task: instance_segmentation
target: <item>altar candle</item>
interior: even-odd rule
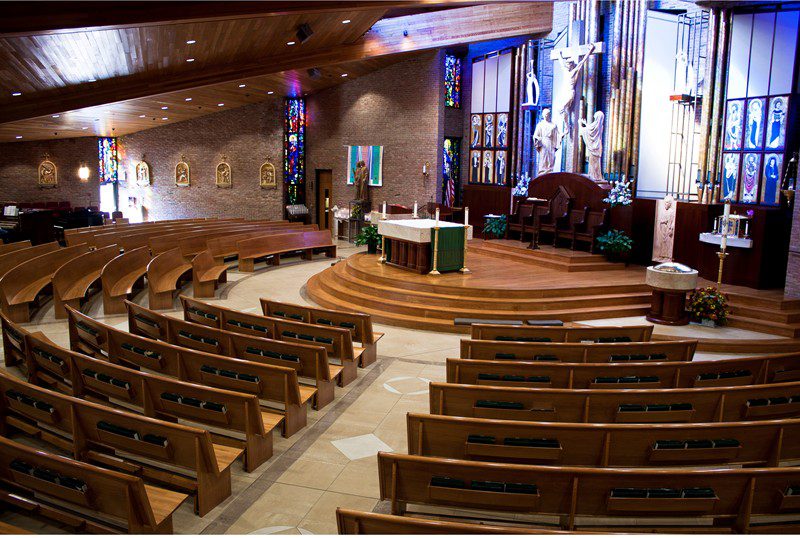
[[[416,218],[418,215],[418,206],[417,201],[414,202],[413,211],[413,216]]]
[[[464,222],[465,226],[469,226],[469,208],[467,207],[465,207],[464,214]]]
[[[437,227],[439,226],[440,210],[437,206],[435,213],[435,226]]]
[[[721,249],[724,251],[727,245],[728,233],[729,222],[730,210],[731,204],[727,201],[724,206],[724,212],[723,217],[722,228]]]
[[[386,201],[384,201],[382,207],[382,215],[385,220],[386,217],[386,213],[387,205]]]

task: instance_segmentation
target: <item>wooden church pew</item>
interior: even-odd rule
[[[782,464],[796,464],[800,459],[800,419],[790,419],[744,422],[693,424],[588,424],[529,422],[408,413],[407,418],[408,444],[409,454],[457,459],[568,466],[605,467],[641,467],[718,465],[767,466],[776,467]]]
[[[302,344],[239,334],[189,322],[156,313],[138,305],[126,302],[129,312],[129,331],[135,334],[165,341],[176,345],[209,353],[229,356],[262,363],[290,367],[296,370],[298,376],[313,379],[317,390],[314,401],[315,408],[322,407],[333,400],[335,383],[341,383],[344,367],[328,363],[326,350],[323,346]]]
[[[299,384],[296,371],[291,368],[221,356],[181,347],[137,335],[102,324],[73,309],[68,309],[69,319],[70,348],[74,351],[127,367],[142,368],[183,381],[256,395],[268,404],[267,410],[283,414],[282,435],[287,438],[302,429],[307,423],[306,401],[313,400],[317,392],[316,388]]]
[[[68,450],[77,456],[196,492],[195,510],[201,517],[231,495],[230,465],[243,453],[240,449],[213,444],[208,431],[133,414],[61,394],[22,381],[0,372],[0,389],[2,393],[0,412],[6,425],[46,440],[64,450]],[[180,476],[170,471],[119,459],[118,452],[131,454],[192,472],[196,477]],[[107,447],[110,451],[98,450],[93,447]],[[53,435],[53,429],[62,435]]]
[[[270,221],[252,221],[236,220],[238,221],[218,222],[211,222],[196,226],[191,229],[179,230],[175,230],[165,234],[159,234],[150,238],[148,242],[151,252],[154,256],[173,248],[185,239],[189,239],[197,236],[210,234],[222,231],[228,231],[232,233],[241,229],[247,229],[254,226],[265,224]]]
[[[580,363],[591,362],[599,363],[612,362],[679,361],[691,361],[697,346],[697,340],[680,340],[660,342],[604,343],[560,343],[514,342],[462,339],[460,357],[467,359],[499,359],[574,362]]]
[[[339,311],[289,303],[280,302],[261,298],[260,301],[263,313],[267,316],[274,317],[282,317],[297,321],[348,328],[353,332],[353,340],[360,343],[365,349],[360,358],[360,366],[365,367],[377,360],[377,343],[385,334],[373,330],[371,315],[362,313]]]
[[[55,242],[47,243],[11,251],[0,255],[0,277],[4,276],[5,274],[18,265],[28,260],[60,249],[59,243]]]
[[[24,240],[11,243],[0,244],[0,255],[4,255],[8,253],[16,251],[24,248],[28,248],[32,246],[30,240]]]
[[[95,234],[93,238],[89,239],[90,244],[98,248],[111,244],[118,244],[124,249],[146,246],[149,238],[176,231],[183,230],[190,230],[207,225],[211,221],[203,220],[198,221],[178,222],[163,222],[153,223],[148,226],[117,226],[102,233]]]
[[[244,234],[255,234],[254,237],[263,234],[272,235],[284,233],[288,230],[301,229],[304,225],[301,223],[290,223],[286,221],[277,221],[263,220],[259,221],[247,221],[225,228],[214,230],[199,231],[176,242],[181,250],[182,254],[187,257],[191,257],[208,248],[208,242],[213,239],[236,236]]]
[[[217,263],[221,263],[227,258],[233,257],[238,255],[237,243],[244,240],[259,237],[261,234],[257,232],[245,232],[223,237],[218,237],[207,240],[206,245]],[[306,225],[299,223],[287,223],[278,223],[277,232],[294,233],[304,231],[315,231],[319,229],[316,224]]]
[[[624,342],[644,342],[652,340],[653,325],[627,326],[579,327],[549,327],[472,324],[471,329],[471,339],[478,340],[515,341],[568,342]]]
[[[89,357],[57,346],[40,333],[26,336],[28,380],[32,383],[54,385],[62,391],[83,399],[88,399],[98,394],[108,399],[125,402],[142,409],[146,416],[157,418],[168,416],[245,434],[244,443],[228,436],[219,438],[220,442],[244,448],[244,462],[247,472],[253,471],[273,455],[272,430],[282,425],[284,414],[261,409],[257,396],[190,383],[113,364],[108,361]]]
[[[17,366],[24,366],[26,359],[26,345],[25,336],[30,333],[24,328],[13,322],[6,316],[0,312],[0,325],[2,329],[2,334],[4,361],[6,367]]]
[[[127,297],[132,291],[137,282],[141,280],[146,273],[151,257],[148,247],[144,246],[132,250],[128,250],[113,259],[104,266],[101,273],[104,315],[126,313],[124,302]]]
[[[326,349],[328,356],[341,361],[342,373],[339,380],[340,385],[346,385],[357,378],[356,367],[365,348],[353,345],[352,334],[349,329],[308,323],[247,313],[218,306],[184,296],[180,296],[186,321],[196,323],[237,333],[260,337],[265,337],[295,343],[321,345]]]
[[[141,478],[78,461],[67,457],[50,454],[0,436],[0,500],[7,504],[74,528],[81,533],[109,534],[124,531],[131,534],[173,534],[172,514],[189,497],[184,494],[144,484]],[[117,520],[121,528],[116,527]]]
[[[237,243],[240,272],[253,272],[255,260],[272,256],[271,265],[280,265],[280,255],[298,251],[302,251],[304,259],[308,260],[312,259],[314,249],[323,249],[327,257],[331,258],[336,257],[336,247],[328,230],[293,233],[247,239]]]
[[[694,388],[718,386],[732,386],[800,381],[800,353],[793,353],[708,361],[678,362],[616,363],[559,363],[534,361],[447,359],[447,383],[505,386],[578,389],[669,388]]]
[[[44,289],[51,286],[54,273],[63,265],[73,259],[88,252],[88,247],[84,244],[55,250],[34,258],[24,261],[0,277],[0,306],[12,321],[25,322],[30,321],[30,306]]]
[[[800,416],[800,382],[779,384],[687,389],[609,390],[518,388],[438,383],[430,383],[430,413],[441,415],[551,422],[621,423],[708,422],[727,422],[761,420]]]
[[[214,297],[216,288],[218,284],[227,282],[227,274],[228,266],[224,261],[216,262],[210,250],[206,249],[197,254],[192,260],[192,282],[193,296],[197,298]]]
[[[181,249],[177,247],[157,254],[152,258],[147,267],[147,282],[149,305],[151,309],[171,309],[173,305],[173,293],[178,287],[180,281],[192,267],[181,254]]]
[[[556,467],[484,462],[476,462],[380,452],[378,460],[381,499],[391,501],[392,514],[404,514],[408,503],[482,510],[508,514],[507,519],[513,520],[515,514],[534,514],[560,517],[562,529],[650,531],[673,529],[716,532],[726,530],[769,533],[771,529],[799,528],[796,519],[800,506],[800,468],[714,469],[656,469]],[[602,518],[601,522],[592,524],[592,517]]]
[[[337,508],[336,513],[338,534],[343,535],[410,535],[471,534],[491,535],[498,534],[565,534],[561,531],[539,528],[502,526],[490,524],[474,524],[432,519],[365,512],[341,508]]]
[[[100,278],[102,271],[106,264],[119,255],[119,249],[115,244],[82,254],[69,261],[56,270],[52,278],[54,302],[54,312],[57,319],[66,319],[66,312],[64,305],[68,304],[75,308],[80,308],[80,302],[86,295],[90,287]]]

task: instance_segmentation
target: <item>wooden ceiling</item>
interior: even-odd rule
[[[78,136],[121,135],[265,100],[309,93],[361,76],[401,60],[416,51],[514,35],[541,34],[550,31],[553,7],[548,2],[479,4],[471,1],[409,1],[315,2],[120,2],[116,3],[70,2],[4,2],[4,14],[0,21],[0,141],[38,140]],[[297,28],[304,23],[310,26],[314,33],[304,44],[296,37]],[[317,68],[320,75],[310,76],[310,68]]]

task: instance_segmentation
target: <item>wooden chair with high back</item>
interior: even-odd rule
[[[604,208],[600,211],[589,211],[583,224],[574,226],[567,235],[571,240],[571,247],[574,251],[577,242],[584,242],[589,243],[589,252],[594,253],[596,240],[608,227],[608,221],[609,215],[608,210]]]
[[[524,241],[524,237],[526,233],[531,233],[533,226],[533,211],[535,206],[529,203],[521,202],[517,204],[515,212],[507,214],[506,239],[512,232],[519,233],[520,241]]]
[[[570,238],[572,237],[573,230],[586,224],[587,216],[589,212],[589,207],[586,206],[581,209],[571,209],[568,214],[566,219],[561,219],[559,220],[554,232],[554,245],[557,246],[559,239]]]
[[[546,206],[536,206],[534,212],[534,223],[533,228],[534,238],[533,243],[540,243],[541,232],[547,232],[555,235],[555,231],[559,224],[563,219],[567,218],[572,207],[573,199],[568,192],[563,186],[559,186]]]

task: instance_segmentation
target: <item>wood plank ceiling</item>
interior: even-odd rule
[[[457,1],[421,2],[177,2],[139,3],[139,10],[132,10],[132,2],[119,2],[119,15],[115,20],[113,13],[93,14],[85,9],[114,9],[115,3],[96,3],[70,14],[68,5],[47,2],[14,3],[0,26],[0,142],[52,139],[79,136],[116,136],[283,96],[307,94],[359,77],[408,57],[415,51],[490,38],[549,31],[553,7],[542,1],[533,6],[511,4],[483,6]],[[429,35],[449,23],[451,35],[459,21],[437,10],[455,14],[471,9],[462,22],[486,26],[483,33],[462,27],[463,39]],[[485,20],[498,7],[527,21],[533,14],[537,20],[529,22]],[[312,37],[302,44],[295,32],[304,23],[313,29]],[[422,34],[413,45],[404,42],[403,30],[409,28]],[[150,13],[147,4],[159,6]]]

